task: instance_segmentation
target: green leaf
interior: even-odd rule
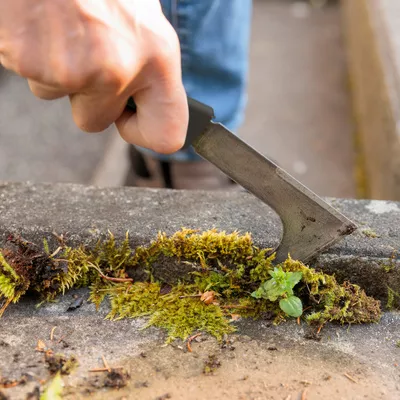
[[[302,315],[303,309],[302,303],[300,299],[295,296],[291,296],[280,300],[279,304],[281,309],[288,315],[292,317],[298,317]]]
[[[302,278],[302,272],[288,272],[286,278],[287,282],[290,283],[291,288],[292,288],[298,283],[299,283]]]

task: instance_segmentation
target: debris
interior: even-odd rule
[[[104,368],[94,368],[89,370],[89,372],[110,372],[110,368],[108,368],[102,367]],[[111,368],[113,369],[122,369],[125,367],[118,366],[116,367]]]
[[[104,355],[101,356],[103,361],[104,367],[109,371],[107,372],[111,372],[111,369],[109,365],[104,356]]]
[[[46,345],[43,341],[39,339],[37,343],[37,346],[35,350],[39,352],[45,352],[46,350]]]
[[[267,347],[267,350],[272,351],[278,351],[278,348],[277,347],[273,345],[274,346],[271,346]]]
[[[0,340],[0,347],[10,347],[10,344],[4,341],[5,340]]]
[[[149,387],[150,385],[148,381],[137,381],[139,382],[135,382],[134,387],[136,388]]]
[[[358,381],[350,375],[346,373],[342,374],[347,378],[354,383],[358,384]]]
[[[126,371],[118,369],[111,369],[107,374],[104,382],[104,386],[107,387],[118,388],[118,389],[123,387],[126,386],[130,376]]]
[[[58,326],[54,326],[51,331],[50,336],[50,340],[53,341],[54,337],[54,333],[57,327]]]
[[[233,322],[237,321],[241,319],[241,315],[239,314],[231,314],[231,320],[229,321]]]
[[[197,333],[199,334],[196,334],[190,337],[187,342],[187,348],[189,352],[192,352],[191,344],[192,340],[193,340],[198,337],[202,335],[202,333]]]
[[[19,381],[17,380],[12,380],[5,378],[0,378],[0,388],[7,389],[17,386],[19,383]]]
[[[214,302],[216,293],[213,291],[207,291],[203,293],[200,298],[201,301],[208,305]]]
[[[171,398],[171,395],[168,393],[165,394],[157,397],[156,396],[155,400],[166,400]]]
[[[38,386],[36,386],[33,391],[28,393],[26,397],[26,400],[40,400],[40,387]],[[0,399],[1,400],[1,397]]]
[[[322,340],[322,335],[316,331],[312,329],[305,333],[304,338],[309,340],[313,340],[318,342]]]
[[[224,350],[228,350],[232,351],[235,350],[235,346],[232,344],[234,343],[232,339],[231,339],[226,335],[223,340],[221,345],[220,348]]]
[[[217,369],[221,367],[221,362],[217,359],[216,355],[209,355],[208,360],[206,360],[204,364],[203,373],[206,375],[212,375]]]
[[[52,350],[48,350],[45,354],[45,361],[47,365],[48,371],[52,374],[60,373],[64,375],[69,375],[72,371],[74,369],[78,366],[78,362],[76,358],[72,356],[68,358],[62,354],[54,354]]]
[[[84,300],[84,296],[80,296],[72,302],[69,306],[66,311],[68,312],[73,311],[79,308],[83,305]]]

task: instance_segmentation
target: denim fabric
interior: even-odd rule
[[[163,8],[164,13],[177,32],[180,41],[181,51],[183,82],[188,96],[211,106],[215,112],[215,120],[222,123],[231,130],[235,132],[243,120],[247,97],[246,92],[252,4],[252,0],[160,0]],[[180,151],[171,155],[163,155],[149,152],[154,156],[162,160],[170,160],[183,161],[200,159],[192,149]]]

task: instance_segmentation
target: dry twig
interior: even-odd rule
[[[190,337],[187,342],[187,348],[189,352],[192,352],[192,349],[190,343],[191,345],[192,340],[193,340],[198,337],[202,335],[202,333],[197,333],[199,334],[196,334]]]
[[[58,326],[54,326],[51,331],[50,336],[50,340],[53,341],[54,337],[54,333],[57,327]]]
[[[106,371],[111,372],[111,369],[108,363],[103,355],[101,356],[103,361],[104,367],[108,370]]]
[[[346,373],[342,374],[351,381],[357,384],[358,384],[358,381],[350,375]]]

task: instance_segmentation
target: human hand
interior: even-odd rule
[[[0,0],[0,63],[27,79],[31,90],[36,97],[49,100],[69,96],[74,120],[78,127],[87,132],[100,132],[115,122],[120,134],[127,142],[148,148],[161,153],[170,153],[179,149],[184,143],[188,121],[188,110],[187,101],[181,78],[180,51],[178,39],[174,30],[162,13],[159,0],[34,0]],[[134,97],[138,113],[134,114],[124,109],[130,95]]]

